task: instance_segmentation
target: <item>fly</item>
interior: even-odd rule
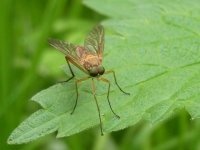
[[[120,117],[114,111],[111,105],[109,97],[110,89],[110,81],[107,79],[102,77],[103,74],[109,74],[109,73],[113,74],[114,79],[115,83],[121,92],[126,93],[124,94],[130,95],[130,93],[128,93],[122,90],[122,89],[117,82],[116,76],[114,71],[113,70],[105,71],[105,69],[102,64],[104,47],[104,29],[102,25],[96,25],[90,32],[86,38],[84,44],[84,46],[76,46],[70,43],[54,39],[50,39],[48,40],[49,44],[64,54],[67,63],[72,76],[64,82],[68,82],[69,81],[75,77],[75,75],[70,65],[70,63],[74,65],[87,74],[89,76],[79,79],[75,79],[76,95],[77,95],[73,109],[71,113],[72,114],[73,114],[77,105],[78,99],[78,84],[81,82],[91,78],[92,80],[92,92],[94,97],[98,112],[99,119],[100,123],[101,135],[103,135],[102,121],[101,119],[100,110],[96,96],[95,91],[94,77],[95,78],[99,80],[108,84],[108,87],[107,98],[109,106],[113,114],[119,119]]]

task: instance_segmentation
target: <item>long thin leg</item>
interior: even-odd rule
[[[111,105],[109,98],[110,88],[110,84],[109,80],[108,80],[104,78],[100,78],[97,80],[100,80],[106,83],[108,83],[108,87],[107,98],[110,108],[114,115],[119,119],[120,119],[120,116],[115,113]]]
[[[95,86],[93,78],[92,79],[92,90],[93,94],[96,104],[98,111],[98,112],[100,123],[101,135],[103,135],[102,120],[101,122],[100,110],[96,97],[95,90]]]
[[[112,70],[108,71],[107,71],[103,74],[107,74],[112,73],[115,81],[115,83],[120,90],[122,92],[128,95],[130,95],[130,93],[128,93],[122,90],[122,89],[117,82],[116,76],[114,71]]]
[[[91,77],[84,77],[86,78],[82,78],[80,79],[75,81],[76,93],[76,98],[75,103],[73,109],[71,113],[71,116],[73,114],[77,105],[78,99],[78,94],[79,96],[78,91],[78,83],[79,83],[86,80],[90,78]]]
[[[79,81],[75,81],[76,93],[76,98],[74,106],[72,112],[70,114],[72,115],[74,112],[77,105],[78,97],[78,84],[77,86],[78,82]]]
[[[65,81],[61,81],[60,83],[67,82],[74,78],[75,76],[69,62],[66,56],[65,57],[65,58],[67,62],[68,66],[72,76],[66,80]]]

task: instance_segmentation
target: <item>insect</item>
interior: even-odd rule
[[[122,90],[122,89],[117,82],[116,76],[114,71],[113,70],[105,71],[105,69],[102,64],[104,47],[104,29],[102,25],[96,25],[90,32],[87,36],[84,42],[84,46],[76,46],[70,43],[69,43],[54,39],[50,39],[48,40],[49,44],[64,54],[67,63],[72,76],[64,82],[68,82],[69,81],[75,77],[75,75],[70,65],[70,63],[74,65],[87,74],[89,76],[80,79],[76,79],[75,81],[76,93],[76,98],[74,106],[72,111],[71,114],[73,114],[77,105],[78,99],[78,84],[81,82],[91,78],[92,80],[92,91],[96,104],[100,123],[101,135],[103,135],[102,122],[100,112],[100,110],[96,96],[95,88],[94,79],[95,78],[108,84],[107,98],[109,106],[113,114],[118,118],[120,118],[114,111],[111,105],[109,97],[110,87],[110,81],[105,78],[102,77],[103,74],[107,74],[111,73],[113,75],[115,83],[121,92],[126,93],[124,94],[130,95],[130,93],[128,93]]]

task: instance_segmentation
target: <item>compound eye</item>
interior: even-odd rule
[[[98,75],[98,71],[97,67],[94,67],[90,69],[89,72],[90,76],[94,77]]]
[[[102,75],[104,74],[105,70],[103,66],[99,66],[98,71],[99,74]]]

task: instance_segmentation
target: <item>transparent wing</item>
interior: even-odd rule
[[[90,51],[92,53],[94,53],[98,55],[98,56],[102,58],[104,47],[104,29],[102,25],[98,25],[94,27],[88,35],[85,40],[85,41],[84,45],[86,49]]]
[[[78,56],[76,54],[76,46],[72,45],[74,44],[64,42],[64,41],[59,40],[55,39],[48,39],[48,43],[55,48],[61,52],[66,55],[69,55],[75,58],[76,59],[78,59]]]
[[[64,54],[70,62],[80,69],[87,73],[89,72],[81,65],[81,64],[79,60],[80,60],[79,56],[77,55],[76,50],[77,47],[70,43],[66,43],[66,42],[54,39],[49,39],[48,42],[49,44]]]

